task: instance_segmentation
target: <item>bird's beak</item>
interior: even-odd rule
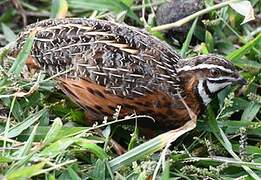
[[[247,83],[247,80],[243,79],[245,78],[240,77],[233,83],[243,85],[247,85],[248,81]]]

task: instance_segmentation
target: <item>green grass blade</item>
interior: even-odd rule
[[[168,160],[165,165],[165,168],[163,169],[162,180],[169,180],[170,179],[169,175],[170,177],[170,165],[168,164],[170,164]]]
[[[61,139],[52,143],[41,151],[39,154],[40,156],[52,158],[50,157],[56,157],[60,152],[64,152],[69,146],[78,141],[80,140],[77,138],[63,138],[65,139]]]
[[[33,130],[31,134],[28,139],[24,145],[20,150],[20,152],[18,156],[18,157],[22,157],[28,153],[32,145],[32,141],[33,142],[37,127],[38,127],[38,123],[37,125],[35,125]]]
[[[249,103],[247,107],[244,111],[241,117],[241,121],[252,121],[256,116],[259,112],[261,107],[261,105],[253,101]]]
[[[258,43],[260,43],[261,39],[261,33],[259,33],[259,35],[251,41],[246,44],[240,48],[234,51],[227,55],[227,59],[232,60],[230,61],[235,61],[239,59],[244,55],[252,48]]]
[[[22,133],[22,132],[28,128],[38,120],[39,120],[39,119],[47,110],[48,109],[44,109],[40,110],[40,111],[36,113],[31,115],[22,122],[17,124],[17,125],[11,128],[10,128],[9,132],[8,132],[6,137],[12,138],[17,136]]]
[[[51,13],[51,18],[62,18],[66,16],[68,8],[68,5],[66,0],[52,0]]]
[[[96,155],[99,159],[104,160],[108,158],[107,154],[106,154],[102,148],[95,144],[90,143],[86,143],[82,142],[84,143],[80,142],[82,143],[78,143],[79,145],[92,153]]]
[[[86,127],[62,127],[59,131],[55,139],[54,139],[55,141],[66,137],[70,137],[74,135],[78,132],[82,132],[80,131],[86,130]],[[42,140],[46,138],[46,134],[50,131],[50,127],[44,126],[39,126],[36,132],[36,138],[38,141]],[[29,136],[30,136],[31,133],[33,128],[31,127],[29,127],[29,128],[22,132],[19,136],[25,138]]]
[[[209,53],[210,51],[210,53],[214,51],[214,40],[212,34],[208,31],[206,31],[205,34],[205,41],[208,51]]]
[[[11,158],[3,156],[0,156],[0,164],[9,163],[11,163],[13,160]]]
[[[93,153],[99,157],[99,158],[103,159],[107,158],[107,156],[105,152],[98,146],[94,144],[96,142],[92,140],[88,140],[80,138],[76,138],[72,137],[73,138],[67,138],[61,139],[52,143],[41,151],[39,154],[40,156],[49,157],[56,157],[60,152],[64,152],[67,148],[73,144],[77,144]]]
[[[93,10],[104,11],[113,11],[117,13],[124,11],[126,11],[128,16],[133,19],[138,23],[141,23],[140,20],[136,14],[125,4],[119,0],[94,0],[96,1],[90,0],[68,0],[69,7],[73,9]]]
[[[232,62],[234,63],[234,64],[240,67],[245,68],[253,68],[259,70],[261,69],[261,63],[260,63],[256,61],[249,60],[243,59],[238,59]]]
[[[12,42],[16,40],[16,36],[14,32],[7,26],[3,23],[1,23],[2,28],[4,35],[5,39],[9,42]]]
[[[134,4],[134,0],[120,0],[129,7],[130,7]]]
[[[185,54],[187,51],[192,38],[193,34],[195,30],[196,25],[198,20],[198,18],[196,18],[193,23],[191,28],[190,29],[188,33],[185,41],[182,46],[182,48],[180,52],[181,57],[184,58],[185,56]]]
[[[34,152],[27,155],[18,161],[13,163],[13,164],[10,165],[6,173],[6,175],[12,174],[13,173],[17,170],[24,166],[25,164],[29,162],[32,157],[34,153]]]
[[[100,159],[96,161],[94,170],[89,174],[89,177],[92,179],[98,179],[105,180],[106,178],[106,165],[104,161],[105,160],[100,160]]]
[[[196,124],[195,124],[194,120],[190,120],[183,126],[177,129],[173,130],[171,130],[156,137],[132,149],[124,154],[109,161],[109,165],[110,165],[112,171],[115,171],[122,167],[127,165],[135,161],[140,160],[144,157],[145,157],[162,149],[170,142],[173,142],[179,137],[185,133],[195,128]]]
[[[53,142],[56,138],[60,131],[62,127],[62,122],[60,118],[56,118],[53,123],[51,127],[51,128],[46,135],[44,140],[43,141],[44,144],[48,144]]]
[[[73,168],[69,167],[67,171],[70,176],[71,179],[76,180],[81,180],[81,179],[78,175],[74,170]]]
[[[34,174],[43,169],[43,168],[45,164],[45,162],[40,162],[40,163],[32,165],[33,166],[22,167],[18,169],[14,172],[8,175],[7,178],[9,180],[25,179],[30,177]]]
[[[22,49],[19,53],[16,59],[16,60],[12,66],[9,71],[9,73],[12,73],[16,75],[17,77],[21,73],[27,59],[30,53],[34,38],[36,31],[33,31],[26,40],[26,41]]]
[[[161,137],[158,136],[154,138],[134,148],[122,155],[110,161],[109,162],[110,168],[111,166],[112,171],[115,171],[122,167],[132,163],[134,161],[141,159],[147,155],[149,155],[156,152],[157,151],[161,150],[163,148],[162,144],[162,140]]]

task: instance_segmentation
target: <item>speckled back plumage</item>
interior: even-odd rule
[[[17,50],[21,49],[31,31],[36,30],[36,33],[31,52],[31,57],[39,68],[45,70],[50,76],[60,74],[57,78],[61,89],[76,103],[86,110],[89,125],[95,121],[102,121],[105,116],[112,116],[117,106],[121,106],[121,116],[129,115],[134,112],[138,114],[147,114],[153,116],[156,120],[160,120],[160,123],[155,123],[155,127],[164,128],[177,127],[185,123],[184,118],[188,119],[186,113],[177,121],[170,116],[176,116],[175,108],[181,113],[184,108],[181,102],[176,101],[172,98],[176,96],[178,91],[182,92],[176,70],[177,64],[180,57],[171,47],[137,28],[106,21],[80,18],[68,18],[64,19],[57,19],[45,20],[28,26],[19,36],[17,40]]]
[[[135,28],[106,21],[86,19],[47,20],[28,26],[25,31],[20,34],[18,41],[18,50],[23,44],[25,39],[32,30],[36,27],[37,31],[33,46],[32,56],[37,59],[40,66],[47,71],[51,76],[69,69],[75,69],[63,76],[70,78],[88,78],[98,84],[110,89],[115,95],[122,96],[130,96],[135,97],[151,91],[160,90],[168,91],[173,94],[178,88],[178,81],[175,69],[177,62],[180,57],[170,48],[164,43]],[[177,85],[177,89],[173,89],[173,85]]]

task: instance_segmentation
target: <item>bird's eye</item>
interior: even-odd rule
[[[215,77],[219,76],[220,72],[219,71],[215,69],[211,69],[210,72],[211,77]]]

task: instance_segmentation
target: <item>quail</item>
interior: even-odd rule
[[[132,113],[152,116],[155,120],[154,124],[160,129],[165,130],[180,127],[191,119],[184,103],[198,116],[218,92],[227,86],[233,84],[246,84],[246,80],[242,78],[232,63],[217,55],[202,55],[187,59],[182,59],[170,46],[145,32],[137,28],[125,25],[107,21],[84,18],[65,18],[63,19],[52,19],[44,20],[28,26],[20,34],[17,40],[17,46],[12,50],[18,52],[23,46],[26,39],[32,31],[36,30],[36,33],[30,55],[27,64],[43,70],[51,76],[55,75],[59,86],[67,96],[86,111],[88,123],[92,123],[96,121],[101,122],[105,116],[111,117],[118,106],[121,106],[120,116],[123,117]]]

